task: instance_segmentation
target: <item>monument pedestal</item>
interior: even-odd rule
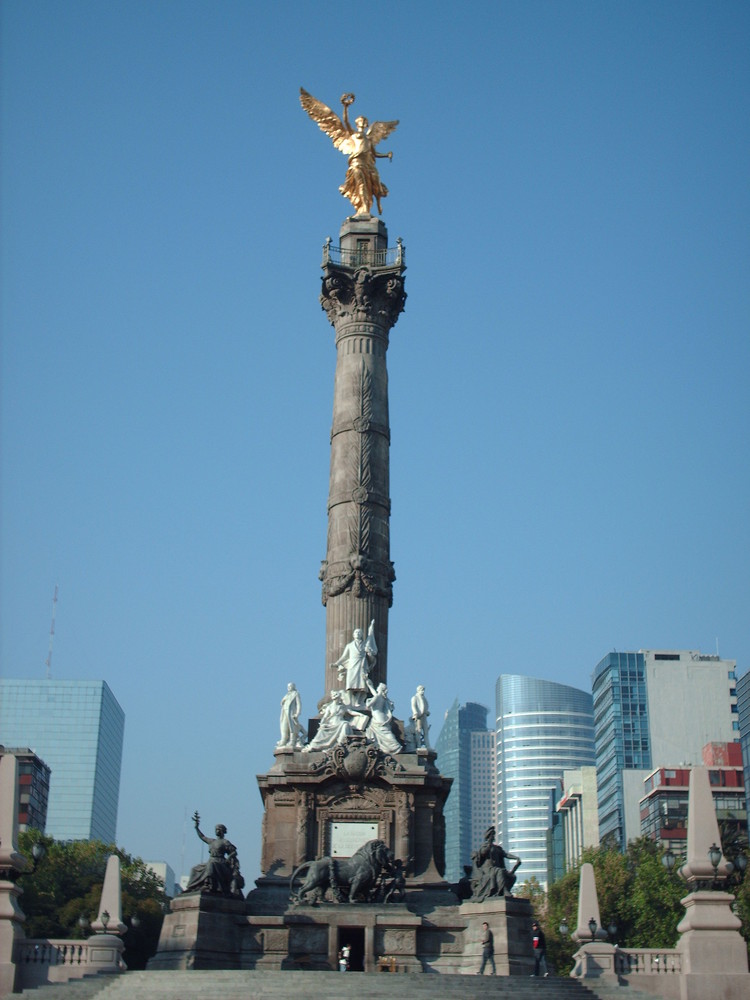
[[[289,878],[298,866],[311,859],[339,854],[349,856],[367,840],[381,839],[403,863],[408,885],[415,887],[443,883],[445,836],[443,806],[452,782],[435,768],[435,752],[428,750],[390,755],[379,752],[375,745],[357,737],[326,752],[309,754],[292,750],[277,750],[272,770],[257,777],[264,804],[262,871],[275,880]],[[247,897],[252,905],[254,893]]]
[[[426,913],[418,910],[424,894],[407,889],[405,901],[397,904],[333,903],[294,906],[288,902],[285,913],[258,913],[249,902],[192,894],[176,898],[164,923],[157,953],[148,963],[148,970],[195,969],[336,970],[339,952],[345,944],[351,948],[351,970],[464,974],[476,974],[481,964],[483,921],[487,921],[493,933],[497,975],[527,975],[534,969],[531,943],[532,907],[526,899],[500,897],[487,903],[452,903],[453,895],[447,887],[442,892],[442,905],[431,905]]]
[[[252,949],[252,937],[247,930],[247,905],[245,901],[218,896],[189,893],[177,896],[171,903],[171,910],[164,918],[157,953],[148,961],[148,970],[187,969],[237,969],[255,966],[241,964],[241,954],[247,948]]]
[[[464,924],[464,948],[459,967],[439,970],[469,974],[478,970],[481,963],[483,922],[487,922],[492,930],[494,941],[494,956],[498,975],[529,975],[534,969],[533,951],[531,946],[533,911],[530,901],[523,898],[500,896],[482,903],[464,902],[458,909],[458,915]]]

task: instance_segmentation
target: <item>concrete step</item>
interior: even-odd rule
[[[433,1000],[437,996],[444,1000],[484,1000],[489,997],[501,1000],[529,1000],[540,997],[550,1000],[591,1000],[592,994],[584,989],[578,981],[561,978],[508,977],[418,974],[355,973],[284,971],[149,971],[127,973],[109,982],[96,996],[97,1000],[215,1000],[351,1000],[404,1000]]]
[[[594,980],[588,980],[583,984],[586,991],[585,996],[600,1000],[622,1000],[623,996],[627,1000],[654,1000],[654,994],[638,990],[629,983],[623,985],[611,984],[603,984]]]
[[[20,994],[13,995],[38,1000],[91,1000],[101,992],[114,977],[109,975],[92,975],[62,983],[44,984],[24,989]]]

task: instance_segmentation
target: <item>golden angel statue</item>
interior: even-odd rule
[[[340,98],[343,109],[342,120],[327,106],[300,87],[300,100],[304,110],[333,141],[334,147],[349,157],[345,183],[339,187],[340,193],[351,201],[356,215],[369,217],[373,199],[377,201],[378,213],[382,214],[381,199],[388,195],[388,189],[381,181],[376,165],[376,158],[387,158],[392,161],[393,152],[381,153],[376,151],[377,144],[392,133],[399,124],[398,120],[385,122],[376,121],[370,125],[368,119],[362,116],[355,118],[356,129],[351,127],[348,116],[348,109],[355,99],[355,94],[347,93]]]

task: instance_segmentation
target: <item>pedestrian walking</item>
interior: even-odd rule
[[[483,975],[486,964],[489,962],[492,970],[490,975],[496,975],[496,969],[494,957],[494,941],[492,932],[489,927],[488,923],[484,921],[483,926],[483,933],[481,942],[482,946],[482,961],[478,975]]]
[[[532,941],[535,963],[535,969],[532,976],[539,977],[541,972],[545,978],[549,976],[546,960],[546,941],[545,936],[538,923],[535,920],[532,925]]]

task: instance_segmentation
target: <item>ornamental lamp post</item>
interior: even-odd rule
[[[709,861],[714,869],[714,876],[717,877],[718,871],[718,867],[721,861],[722,853],[720,849],[714,842],[709,849],[708,852]]]
[[[670,846],[667,850],[661,859],[663,865],[670,875],[673,870],[676,862],[676,856],[672,851]]]
[[[39,864],[46,854],[46,849],[44,845],[41,841],[38,841],[33,844],[32,848],[33,866],[31,874],[35,873]]]

